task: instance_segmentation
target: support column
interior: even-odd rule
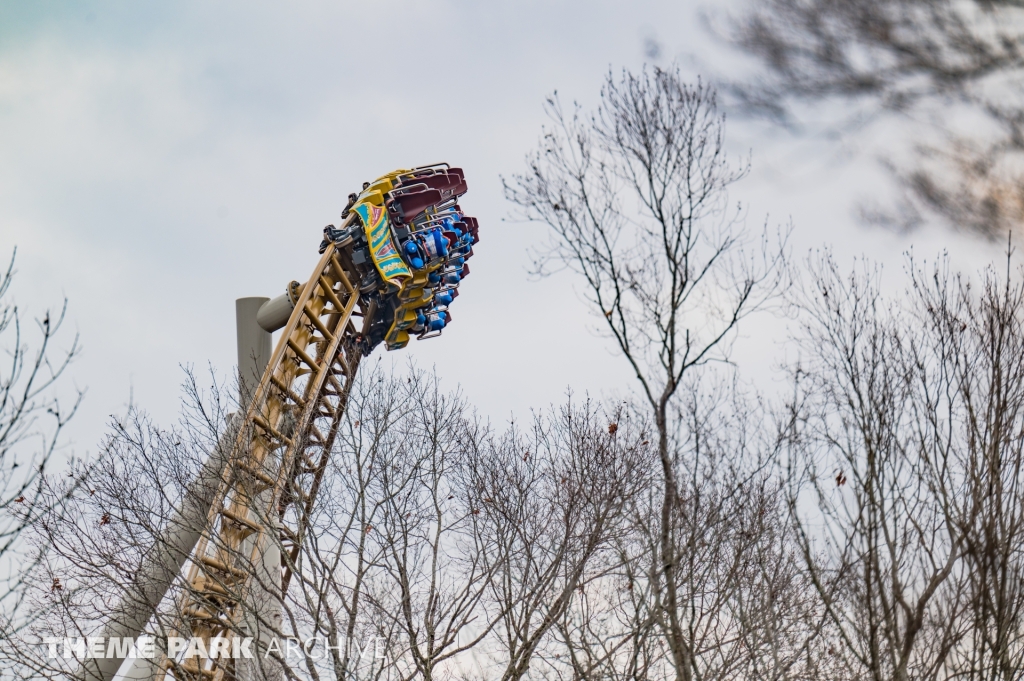
[[[121,602],[111,615],[101,636],[137,639],[141,634],[197,543],[206,523],[213,497],[219,485],[222,472],[234,443],[233,429],[229,427],[216,451],[212,453],[186,491],[183,503],[175,510],[162,534],[144,559],[133,584],[129,586]],[[240,407],[243,411],[247,409],[271,356],[271,334],[260,327],[256,320],[259,308],[270,299],[264,297],[249,297],[236,300],[236,328]],[[85,660],[76,677],[87,681],[110,681],[115,678],[124,660],[116,658]],[[122,678],[136,680],[161,678],[164,673],[154,668],[152,661],[139,658],[129,664]]]
[[[270,300],[265,297],[248,297],[236,299],[236,326],[240,405],[243,410],[247,409],[272,354],[272,335],[260,326],[257,319],[260,308]]]

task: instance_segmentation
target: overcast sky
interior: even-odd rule
[[[231,373],[235,359],[234,301],[238,296],[279,295],[288,281],[309,277],[324,224],[336,223],[346,196],[363,182],[396,168],[446,160],[465,169],[470,191],[461,204],[481,221],[481,242],[454,310],[455,322],[441,338],[371,358],[435,366],[450,387],[458,385],[495,424],[559,400],[567,388],[606,397],[631,389],[630,376],[581,304],[570,275],[530,281],[528,250],[544,238],[543,227],[509,222],[510,207],[502,198],[500,176],[517,172],[540,136],[543,98],[556,89],[565,99],[593,104],[608,69],[638,68],[650,60],[679,63],[696,77],[699,62],[726,71],[737,59],[703,32],[695,1],[573,2],[450,2],[379,0],[368,2],[57,2],[0,0],[0,253],[18,247],[18,276],[13,294],[21,309],[36,314],[69,298],[69,331],[80,333],[85,352],[72,369],[72,380],[89,394],[69,433],[68,451],[93,452],[110,413],[122,413],[130,398],[166,424],[175,419],[182,364]],[[886,180],[866,139],[798,139],[763,124],[730,120],[730,144],[736,155],[752,152],[754,171],[731,195],[747,205],[748,227],[792,221],[794,253],[831,245],[845,262],[862,253],[898,271],[906,248],[928,257],[949,248],[960,266],[973,269],[998,256],[998,247],[935,228],[905,236],[859,225],[851,216],[854,203],[882,190]],[[745,326],[737,357],[764,386],[784,348],[785,322],[763,318]]]

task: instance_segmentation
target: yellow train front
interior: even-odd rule
[[[463,172],[445,163],[392,172],[364,185],[361,193],[350,195],[342,229],[326,227],[322,250],[330,241],[350,251],[352,262],[362,275],[359,287],[373,316],[362,341],[366,355],[382,340],[389,351],[405,347],[413,334],[422,339],[438,336],[452,320],[450,306],[459,293],[459,284],[469,273],[468,261],[479,238],[477,220],[463,213],[457,201],[468,190]]]

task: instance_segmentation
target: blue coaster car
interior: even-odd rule
[[[422,339],[438,336],[452,319],[449,307],[457,296],[460,283],[469,273],[467,261],[473,254],[473,246],[479,241],[477,220],[464,214],[457,201],[468,190],[462,169],[439,164],[392,172],[365,185],[361,193],[351,195],[341,228],[326,227],[322,251],[332,241],[347,252],[362,275],[359,287],[373,315],[362,342],[366,355],[382,340],[389,351],[405,347],[413,334]]]

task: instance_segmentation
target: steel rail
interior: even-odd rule
[[[363,303],[354,282],[359,280],[348,253],[330,244],[301,292],[240,427],[206,522],[206,528],[193,553],[185,585],[177,599],[179,635],[203,639],[207,651],[232,644],[255,618],[257,627],[272,630],[274,625],[260,609],[260,601],[278,606],[300,561],[301,546],[362,354],[356,343],[360,333],[351,320]],[[237,678],[236,659],[195,657],[186,659],[165,657],[161,667],[175,679],[222,681]],[[283,549],[279,568],[259,575],[264,553],[276,546]],[[364,323],[373,316],[361,308]]]

